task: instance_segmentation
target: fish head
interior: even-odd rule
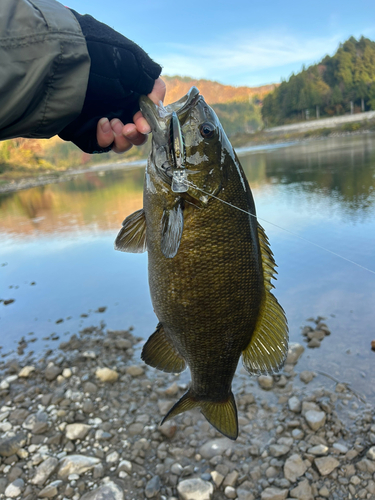
[[[143,114],[149,123],[152,131],[152,148],[149,164],[151,168],[149,174],[154,176],[153,183],[158,176],[157,182],[170,191],[201,207],[206,206],[211,199],[210,194],[215,195],[220,191],[226,174],[225,170],[228,163],[227,158],[234,158],[234,151],[215,113],[200,94],[196,87],[192,87],[184,97],[174,103],[164,107],[161,102],[158,106],[145,96],[140,98],[140,107]]]

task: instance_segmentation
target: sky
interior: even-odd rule
[[[358,38],[362,35],[375,41],[375,0],[310,1],[292,0],[277,1],[229,0],[202,1],[154,0],[112,0],[108,2],[101,0],[65,0],[65,4],[82,14],[89,14],[112,27],[138,44],[156,61],[164,67],[162,74],[187,76],[218,81],[223,84],[253,86],[279,82],[300,71],[303,64],[307,66],[321,60],[326,54],[333,55],[340,44],[351,36]]]

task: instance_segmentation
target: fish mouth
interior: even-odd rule
[[[168,142],[169,136],[169,125],[174,112],[181,119],[185,113],[191,109],[196,103],[200,97],[199,91],[196,87],[192,87],[186,95],[177,101],[164,107],[161,101],[157,106],[150,98],[144,95],[141,96],[139,101],[140,109],[150,126],[153,134],[153,138],[157,145],[160,146],[164,145]]]

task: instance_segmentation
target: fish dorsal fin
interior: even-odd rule
[[[127,217],[123,222],[122,227],[117,236],[115,242],[115,249],[120,251],[132,253],[141,253],[145,252],[147,248],[146,239],[146,222],[144,210],[140,209]]]
[[[271,278],[274,278],[276,264],[266,235],[263,228],[258,224],[258,234],[261,252],[264,281],[264,296],[261,305],[255,329],[249,344],[242,354],[245,368],[252,374],[258,375],[275,373],[281,368],[285,360],[288,349],[288,327],[285,312],[271,292],[272,287]]]
[[[238,435],[238,423],[236,403],[232,392],[229,394],[228,398],[222,401],[211,401],[201,399],[193,393],[192,389],[189,389],[173,407],[169,411],[161,422],[161,424],[179,414],[191,409],[199,407],[202,413],[211,425],[212,425],[220,432],[231,439],[235,440]]]
[[[147,364],[162,371],[170,373],[181,373],[186,367],[186,362],[178,352],[167,337],[164,328],[160,322],[157,326],[156,330],[150,337],[144,346],[142,351],[141,358]]]
[[[166,258],[173,258],[177,254],[180,244],[183,231],[184,219],[182,204],[182,199],[179,199],[172,209],[164,209],[161,228],[161,248],[162,252]]]

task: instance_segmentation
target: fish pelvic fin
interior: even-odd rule
[[[160,425],[177,415],[191,409],[198,407],[209,423],[225,436],[233,440],[237,439],[238,433],[238,421],[237,410],[235,401],[232,391],[226,400],[220,401],[209,401],[201,399],[193,393],[192,389],[189,389],[174,406],[173,406],[162,420]]]
[[[146,222],[144,210],[140,209],[127,217],[123,222],[122,227],[117,236],[115,242],[115,250],[132,253],[142,253],[147,250],[146,237]]]
[[[162,371],[170,373],[181,373],[186,367],[186,363],[183,357],[178,352],[166,335],[163,325],[160,323],[156,326],[156,330],[150,337],[144,346],[141,355],[141,359],[147,364]]]
[[[283,365],[287,355],[288,347],[288,329],[286,316],[284,311],[271,291],[273,287],[271,280],[276,273],[276,266],[272,252],[270,248],[268,239],[263,228],[258,223],[258,235],[260,244],[263,270],[265,294],[260,309],[256,326],[249,344],[242,354],[243,359],[243,363],[248,372],[256,375],[276,373]]]

